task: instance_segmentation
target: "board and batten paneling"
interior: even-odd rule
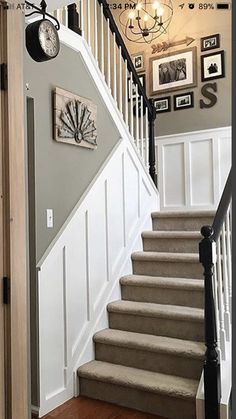
[[[77,394],[77,367],[94,358],[92,336],[98,330],[108,327],[106,308],[108,302],[120,298],[119,279],[122,275],[131,273],[131,251],[141,249],[141,231],[151,228],[151,212],[159,209],[158,194],[132,143],[127,139],[121,141],[88,192],[79,203],[38,266],[39,318],[39,354],[40,376],[40,417]]]
[[[212,130],[203,130],[195,132],[191,132],[175,135],[159,137],[156,138],[156,152],[158,160],[158,187],[160,195],[160,208],[167,211],[176,210],[191,210],[215,209],[219,202],[231,165],[231,127],[225,127]]]

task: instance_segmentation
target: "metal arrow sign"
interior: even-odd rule
[[[185,44],[188,46],[194,41],[195,41],[195,39],[190,37],[186,37],[185,39],[179,41],[171,42],[164,42],[152,45],[151,47],[152,49],[152,54],[157,53],[168,50],[169,48]]]

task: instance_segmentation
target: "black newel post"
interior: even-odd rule
[[[220,410],[219,407],[221,393],[220,378],[220,367],[217,348],[216,319],[215,316],[215,306],[213,294],[213,270],[215,254],[215,243],[212,238],[213,230],[211,226],[205,226],[201,228],[201,233],[204,238],[200,243],[199,246],[200,261],[204,268],[205,290],[205,343],[206,347],[204,367],[204,383],[205,405],[205,419],[219,419]]]
[[[155,126],[156,114],[156,110],[154,106],[154,101],[153,99],[149,99],[150,104],[153,112],[149,112],[149,173],[155,184],[157,187],[157,178],[156,167],[155,146]]]
[[[79,19],[79,15],[77,11],[77,8],[76,3],[73,3],[67,6],[68,14],[68,28],[72,30],[80,35],[82,34],[80,27]]]

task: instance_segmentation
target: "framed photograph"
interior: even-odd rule
[[[216,35],[212,35],[205,37],[201,38],[201,51],[206,51],[218,48],[220,48],[220,34],[214,34]]]
[[[133,100],[137,99],[136,98],[136,84],[133,82],[131,87],[131,80],[129,77],[128,82],[128,100],[129,102],[132,96]],[[139,75],[139,79],[141,83],[144,87],[145,89],[145,74],[141,74],[143,75]]]
[[[193,87],[197,85],[197,74],[196,47],[188,48],[184,50],[174,52],[156,57],[150,58],[150,71],[151,75],[150,80],[150,89],[151,95],[179,90],[188,88],[189,87]]]
[[[131,55],[132,59],[135,69],[137,72],[144,71],[144,52],[139,52],[141,53],[133,54]]]
[[[194,97],[193,92],[189,92],[182,94],[174,95],[174,110],[179,110],[183,109],[192,108],[194,105]]]
[[[202,82],[204,82],[209,80],[221,78],[225,77],[225,68],[224,51],[220,51],[218,52],[217,52],[201,56],[201,78]]]
[[[157,114],[158,113],[170,112],[171,110],[171,96],[169,96],[160,98],[154,100],[154,106],[156,110]]]

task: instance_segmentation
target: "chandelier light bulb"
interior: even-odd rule
[[[159,7],[157,11],[157,13],[158,17],[162,17],[164,13],[164,8],[163,7]]]
[[[134,12],[130,12],[129,14],[129,18],[130,20],[134,19],[135,15],[135,13]]]
[[[147,22],[149,18],[147,14],[146,13],[143,19],[146,23]]]
[[[155,1],[152,5],[153,9],[156,10],[160,8],[160,3],[157,1]]]
[[[142,8],[142,4],[143,3],[139,2],[136,7],[136,10],[140,11]]]

